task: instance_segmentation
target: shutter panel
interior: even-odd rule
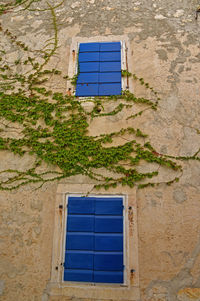
[[[103,42],[101,43],[100,44],[100,51],[110,51],[108,52],[112,51],[110,52],[115,51],[121,51],[121,43],[119,42]]]
[[[76,89],[76,96],[98,96],[99,94],[98,84],[77,84]]]
[[[92,73],[80,73],[79,78],[78,76],[77,84],[82,84],[86,83],[84,84],[91,83],[98,83],[99,81],[99,73],[94,73],[94,72]]]
[[[95,234],[95,251],[123,251],[123,235],[121,234],[109,234],[105,233],[103,234]]]
[[[99,283],[123,283],[123,272],[120,272],[116,271],[112,272],[106,271],[108,272],[100,271],[94,271],[94,282]]]
[[[82,270],[68,269],[66,270],[65,268],[64,273],[64,281],[73,281],[88,282],[92,282],[93,280],[93,270]]]
[[[89,282],[93,281],[93,262],[94,254],[93,256],[94,244],[94,213],[95,207],[94,198],[83,197],[68,197],[68,215],[67,219],[66,240],[66,246],[64,272],[64,281],[82,281]]]
[[[83,52],[99,52],[100,46],[100,44],[98,43],[80,43],[79,51],[80,53]]]
[[[100,68],[99,62],[83,62],[81,63],[80,61],[79,66],[80,72],[79,76],[80,76],[82,72],[99,72],[99,68]]]
[[[94,202],[95,198],[90,197],[69,197],[68,200],[68,214],[93,214],[95,210],[95,204]]]
[[[120,51],[118,52],[100,52],[100,54],[99,58],[100,62],[106,62],[121,61],[121,55]]]
[[[120,72],[120,76],[121,74],[121,61],[117,62],[100,62],[99,64],[99,68],[100,72],[116,72],[116,71]]]
[[[110,197],[108,198],[96,198],[95,202],[95,206],[94,211],[95,209],[95,214],[100,215],[118,215],[122,216],[123,214],[123,199],[118,197],[119,198]]]
[[[94,247],[94,237],[93,232],[81,233],[79,233],[69,232],[67,236],[66,243],[66,249],[73,250],[90,250],[92,251]]]
[[[120,95],[121,93],[121,83],[110,83],[108,84],[100,84],[99,87],[99,95],[103,96],[116,95]]]
[[[95,202],[95,237],[94,246],[95,250],[94,255],[94,282],[115,283],[123,283],[123,198],[97,198]]]
[[[79,62],[99,62],[99,52],[91,52],[89,53],[79,53]]]
[[[67,225],[67,231],[77,232],[93,232],[94,230],[94,216],[92,215],[70,215],[68,216]]]
[[[123,217],[107,216],[95,216],[95,232],[98,233],[123,233]]]
[[[121,73],[119,72],[101,72],[103,73],[99,73],[99,83],[109,83],[120,82],[121,80]]]
[[[121,252],[99,252],[94,254],[94,270],[99,271],[122,271],[123,269],[123,253]]]
[[[121,95],[121,42],[103,42],[101,43],[81,43],[79,49],[79,73],[77,81],[76,96],[98,96]]]
[[[71,281],[98,282],[101,283],[123,283],[123,199],[118,197],[112,197],[108,198],[100,197],[69,197],[68,202],[68,213],[67,224],[66,245],[64,271],[64,281]]]
[[[81,251],[68,251],[70,250],[66,251],[65,262],[65,267],[69,268],[70,269],[88,269],[92,270],[93,268],[93,252]]]

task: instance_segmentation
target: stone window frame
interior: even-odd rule
[[[113,196],[125,196],[126,202],[124,225],[126,227],[126,231],[124,237],[126,241],[126,249],[124,253],[126,257],[126,263],[125,283],[121,284],[76,282],[64,281],[63,278],[63,256],[65,236],[66,214],[66,199],[67,195],[85,195],[94,188],[94,184],[58,184],[55,206],[55,214],[54,231],[52,253],[52,264],[50,281],[47,286],[49,296],[62,296],[82,298],[104,299],[123,300],[138,300],[140,295],[139,288],[139,278],[138,253],[137,215],[136,189],[124,188],[109,191],[109,194],[104,191],[99,192],[97,191],[88,195],[104,196],[106,195]]]
[[[69,66],[68,70],[68,74],[69,78],[71,78],[75,75],[77,74],[78,70],[78,62],[77,64],[78,58],[78,51],[80,43],[85,43],[106,42],[121,42],[121,69],[124,70],[129,70],[129,65],[131,64],[130,55],[130,42],[126,35],[117,36],[113,35],[110,35],[106,37],[104,36],[99,36],[87,38],[76,37],[72,38],[72,42],[70,48]],[[124,77],[122,77],[121,82],[122,86],[122,90],[124,90],[128,89],[129,91],[133,91],[133,88],[132,83],[128,78]],[[71,94],[75,95],[75,87],[68,80],[67,87],[68,92],[70,90],[69,89],[74,92]],[[79,97],[79,99],[93,98],[92,97],[92,96],[88,97]]]

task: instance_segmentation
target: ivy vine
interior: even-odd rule
[[[106,189],[120,185],[126,185],[130,187],[137,185],[138,189],[148,186],[160,185],[156,180],[160,166],[177,172],[176,176],[170,181],[165,181],[169,185],[178,181],[182,171],[182,167],[179,161],[186,160],[200,160],[199,155],[200,150],[190,157],[175,157],[158,153],[147,139],[148,137],[141,129],[132,127],[122,128],[118,131],[96,136],[89,135],[88,130],[95,118],[99,118],[116,115],[126,109],[131,112],[130,108],[137,106],[141,108],[138,113],[128,115],[127,120],[138,118],[147,110],[157,110],[160,99],[157,92],[142,78],[123,69],[122,76],[129,77],[138,82],[146,89],[150,91],[151,98],[138,97],[127,90],[122,91],[122,95],[116,96],[87,98],[86,100],[81,100],[77,97],[60,93],[55,93],[47,88],[44,84],[48,82],[52,75],[64,78],[76,84],[77,74],[72,79],[55,69],[48,69],[48,64],[55,54],[58,47],[58,29],[56,17],[56,8],[62,5],[63,1],[58,5],[53,6],[47,1],[44,9],[35,9],[41,11],[50,11],[54,34],[52,39],[46,41],[45,47],[36,53],[0,24],[0,35],[5,37],[8,43],[15,45],[23,54],[21,59],[15,60],[12,64],[6,61],[5,50],[0,50],[0,136],[0,150],[10,151],[18,156],[30,155],[35,159],[35,163],[29,169],[22,171],[15,169],[0,170],[0,190],[11,190],[30,183],[37,183],[39,188],[46,182],[58,180],[77,175],[84,175],[96,181],[95,189],[102,188]],[[32,4],[41,0],[17,0],[0,6],[0,15],[19,6],[23,9],[34,10]],[[138,167],[144,160],[147,164],[156,163],[158,168],[151,172],[139,172]],[[31,67],[30,71],[22,73],[16,72],[18,65]],[[121,137],[125,141],[122,145],[113,146],[116,137]],[[5,133],[14,131],[18,132],[15,138],[7,137]],[[44,161],[49,167],[47,171],[41,171],[41,166]],[[110,103],[114,106],[109,112],[105,106]],[[86,101],[91,104],[89,112],[84,105]],[[42,61],[38,59],[38,52]],[[107,171],[106,175],[102,170]]]

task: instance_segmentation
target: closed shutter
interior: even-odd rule
[[[100,43],[80,43],[78,63],[79,65],[79,72],[77,81],[76,92],[76,96],[96,96],[121,95],[121,42],[115,42],[107,43],[104,42]]]
[[[70,281],[98,282],[101,283],[123,283],[123,198],[116,198],[75,197],[74,197],[68,197],[68,210],[66,236],[65,260],[64,269],[64,281]]]

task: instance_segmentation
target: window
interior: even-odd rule
[[[65,252],[64,275],[64,281],[75,281],[101,283],[124,283],[124,262],[123,258],[124,250],[124,241],[123,204],[123,197],[80,197],[73,196],[68,197],[66,231]]]
[[[61,300],[69,299],[110,300],[140,300],[139,277],[138,246],[137,217],[137,209],[136,188],[118,187],[116,196],[116,188],[110,191],[110,195],[101,194],[95,195],[90,195],[86,198],[81,196],[85,195],[94,188],[94,183],[68,183],[58,183],[55,201],[55,213],[52,255],[52,261],[51,276],[47,287],[49,295],[53,298]],[[120,263],[119,268],[107,270],[100,264],[101,270],[94,266],[95,262],[98,258],[94,260],[95,254],[100,255],[118,254],[117,264]],[[75,221],[76,217],[85,217],[85,221],[90,217],[93,219],[93,231],[83,231],[83,225],[80,230],[71,231],[68,226],[70,215],[74,220],[74,224],[79,226],[80,222]],[[71,262],[75,262],[81,253],[86,255],[87,251],[92,259],[91,268],[70,267]],[[96,222],[97,219],[103,222],[103,219],[108,222],[112,220],[111,225],[104,223],[105,227],[109,232],[95,232]],[[91,250],[83,250],[76,246],[75,243],[80,243],[81,239],[75,239],[81,236],[83,241],[91,239],[90,246]],[[105,247],[110,247],[115,246],[114,250],[95,250],[97,240],[100,241],[99,245]],[[68,235],[74,238],[73,247],[70,246]],[[73,250],[75,254],[79,254],[75,260],[71,261],[70,254],[73,255]],[[117,223],[121,223],[120,230],[113,230],[112,225],[117,227]],[[75,49],[75,45],[81,41],[76,38],[71,50]],[[102,243],[103,238],[110,237],[107,241]],[[119,237],[123,237],[123,248],[122,243]],[[112,204],[116,208],[114,211]],[[117,248],[117,244],[121,246]],[[84,262],[83,258],[80,262]],[[73,213],[74,208],[76,213]],[[85,274],[87,275],[87,280]]]
[[[102,42],[100,43],[80,43],[79,47],[78,66],[78,76],[76,90],[76,96],[99,96],[120,95],[122,87],[121,82],[121,42]]]

